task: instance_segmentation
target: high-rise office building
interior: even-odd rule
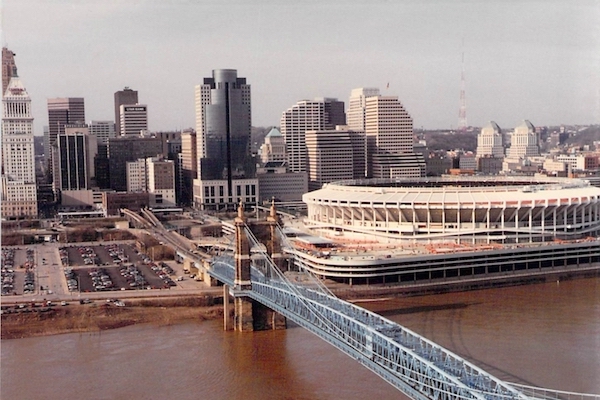
[[[208,204],[222,204],[223,208],[233,205],[241,199],[245,202],[256,202],[257,188],[255,176],[255,161],[250,151],[251,119],[251,88],[246,79],[237,76],[237,70],[231,69],[212,70],[212,77],[204,78],[203,84],[196,86],[195,92],[197,145],[198,166],[197,179],[194,184],[194,202],[197,206],[204,207]],[[241,188],[248,185],[249,189],[247,197]],[[252,182],[236,182],[249,180]]]
[[[65,130],[65,125],[81,124],[85,124],[85,113],[84,98],[52,98],[48,100],[48,105],[49,135],[50,145],[55,145],[57,138],[59,134],[64,134]]]
[[[178,177],[180,182],[179,186],[180,190],[178,196],[178,200],[181,204],[190,205],[193,203],[193,185],[194,179],[197,179],[198,158],[197,155],[197,136],[195,130],[191,129],[188,129],[181,132],[181,153],[179,157],[180,163],[180,174]]]
[[[355,130],[365,130],[366,104],[366,98],[380,95],[380,92],[378,88],[358,88],[352,90],[349,100],[349,106],[347,112],[347,124],[350,129]]]
[[[540,155],[539,140],[539,136],[535,128],[530,121],[526,120],[515,128],[510,141],[511,145],[508,151],[508,158],[514,159],[531,157]]]
[[[146,163],[146,159],[139,159],[134,161],[128,161],[126,164],[126,168],[127,192],[147,192],[147,184]]]
[[[108,140],[115,137],[115,125],[113,121],[92,121],[89,125],[89,131],[90,135],[95,136],[97,140],[98,148],[98,153],[95,162],[96,184],[100,189],[108,189],[110,185],[108,155]]]
[[[48,118],[49,122],[48,129],[48,142],[50,147],[45,150],[46,159],[50,180],[53,184],[53,188],[56,194],[58,190],[59,183],[55,181],[54,177],[58,174],[58,170],[59,166],[57,162],[57,139],[60,134],[64,134],[65,130],[65,125],[85,124],[85,110],[83,98],[53,98],[48,100]]]
[[[37,217],[38,212],[37,201],[37,188],[35,178],[35,166],[33,120],[31,112],[31,99],[19,77],[13,60],[11,66],[10,78],[5,91],[2,96],[2,105],[1,142],[2,147],[1,184],[1,214],[4,219],[30,217]],[[5,51],[13,55],[10,51],[3,49],[3,63]],[[2,72],[4,81],[5,68]]]
[[[368,177],[389,179],[401,177],[419,177],[425,175],[425,162],[422,155],[414,153],[413,122],[411,117],[396,96],[371,96],[365,98],[365,132],[367,144],[367,164],[366,173]]]
[[[148,129],[148,120],[147,105],[139,104],[124,104],[120,106],[120,127],[119,136],[136,136],[138,137],[146,133]]]
[[[213,70],[212,78],[205,78],[203,84],[196,86],[196,124],[199,165],[199,179],[222,179],[252,177],[253,161],[250,156],[251,114],[251,87],[246,82],[246,78],[238,78],[236,70],[227,69]]]
[[[152,194],[151,200],[155,206],[171,207],[176,205],[175,164],[172,160],[166,160],[159,157],[146,158],[147,184],[147,191]]]
[[[154,157],[162,154],[162,143],[159,138],[147,137],[115,137],[108,140],[108,156],[110,167],[110,188],[117,191],[127,191],[126,163],[130,161],[134,161],[141,158]]]
[[[96,136],[90,135],[87,125],[81,124],[65,125],[65,133],[59,135],[57,140],[59,173],[55,178],[58,183],[58,189],[62,191],[89,190],[95,186],[95,166],[94,161],[98,151]]]
[[[97,139],[98,146],[108,146],[108,139],[116,136],[115,133],[115,125],[113,121],[92,121],[89,125],[89,134],[95,136]]]
[[[288,169],[292,172],[307,172],[307,152],[305,140],[306,131],[334,130],[337,125],[346,125],[346,117],[344,109],[344,102],[331,98],[317,98],[313,100],[303,100],[283,112],[280,123],[281,132],[285,139],[288,161]]]
[[[365,98],[365,133],[369,141],[369,145],[375,146],[378,153],[389,153],[396,154],[413,152],[413,122],[411,117],[396,96],[373,96]]]
[[[120,105],[131,105],[138,104],[138,92],[129,88],[130,87],[126,87],[122,90],[114,93],[114,102],[115,124],[115,131],[119,136],[121,132],[120,113]]]
[[[491,121],[481,129],[480,133],[477,138],[477,146],[476,153],[477,157],[493,157],[500,158],[504,157],[504,138],[500,127],[495,122]]]
[[[16,65],[14,59],[15,53],[3,46],[2,51],[2,95],[4,95],[14,71],[16,71]]]
[[[347,126],[338,126],[336,130],[316,131],[307,131],[305,137],[307,150],[308,178],[308,190],[318,190],[326,183],[341,180],[347,180],[364,178],[365,164],[365,158],[364,147],[365,137],[363,132],[350,130]]]
[[[198,165],[197,148],[197,136],[196,132],[192,129],[186,129],[181,134],[181,142],[182,168],[186,171],[193,171],[193,179],[195,179]]]
[[[161,157],[148,157],[148,158],[127,162],[127,192],[146,192],[150,194],[150,205],[153,206],[171,207],[176,205],[175,174],[175,163],[171,160],[166,160]]]

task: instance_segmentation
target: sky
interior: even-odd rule
[[[41,135],[47,122],[47,99],[57,97],[85,97],[86,120],[114,120],[114,93],[126,86],[138,91],[140,103],[148,105],[150,131],[177,130],[195,126],[194,87],[212,74],[213,69],[232,68],[252,86],[252,126],[278,126],[282,112],[298,101],[318,97],[332,97],[347,101],[353,87],[379,87],[384,95],[397,96],[413,118],[415,128],[446,129],[457,128],[460,103],[462,57],[464,52],[466,113],[469,126],[481,126],[492,120],[510,130],[526,119],[539,126],[600,123],[600,0],[563,1],[473,0],[245,0],[1,0],[2,44],[15,52],[19,75],[32,98],[35,134]]]

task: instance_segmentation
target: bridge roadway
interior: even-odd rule
[[[233,288],[231,292],[234,296],[245,296],[261,303],[315,334],[350,356],[413,399],[426,400],[486,399],[490,400],[513,399],[563,399],[600,400],[600,395],[579,394],[512,384],[502,381],[457,355],[429,340],[383,317],[335,297],[316,279],[310,283],[291,282],[275,265],[251,232],[247,227],[246,232],[251,241],[254,252],[251,273],[251,290],[236,290],[235,273],[235,257],[231,254],[213,258],[206,272],[212,277]],[[195,260],[199,257],[170,240],[181,252]],[[162,237],[169,237],[168,232],[163,232]]]

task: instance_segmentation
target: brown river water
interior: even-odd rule
[[[260,399],[407,399],[401,393],[350,358],[302,328],[293,325],[288,330],[250,333],[223,332],[221,320],[162,327],[136,326],[99,333],[71,334],[1,341],[1,399],[12,399]],[[361,304],[446,347],[498,377],[508,381],[569,391],[600,394],[600,277],[568,281],[431,296],[413,297]]]

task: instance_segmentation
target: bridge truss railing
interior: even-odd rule
[[[252,289],[243,294],[261,303],[315,334],[352,357],[413,399],[457,400],[462,399],[486,399],[491,400],[522,399],[600,400],[598,396],[561,392],[506,383],[435,343],[381,316],[344,301],[322,289],[320,284],[303,285],[290,281],[275,265],[251,232],[247,230],[254,251],[251,273]],[[226,284],[233,285],[235,259],[230,253],[214,258],[209,273]]]
[[[520,391],[529,397],[537,399],[554,400],[600,400],[600,395],[573,392],[542,388],[514,383],[509,383],[509,385]]]
[[[527,398],[518,391],[458,356],[415,333],[376,314],[335,297],[320,288],[307,288],[290,282],[270,259],[269,255],[263,254],[269,273],[265,274],[256,269],[252,270],[252,289],[248,295],[304,327],[355,358],[361,363],[413,398],[428,399],[488,399]],[[253,234],[248,229],[246,233],[255,248],[261,248]]]

